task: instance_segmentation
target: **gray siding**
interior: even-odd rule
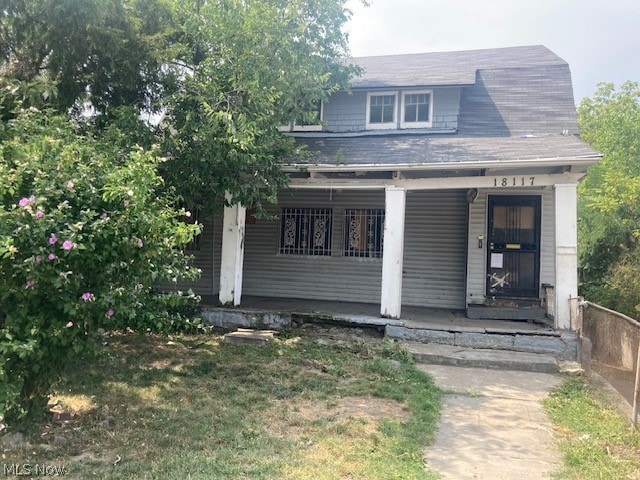
[[[384,208],[384,191],[377,190],[357,192],[301,191],[292,196],[285,193],[280,196],[280,205],[270,208],[271,213],[278,214],[281,207],[294,207],[333,208],[332,256],[279,255],[278,248],[280,227],[278,221],[260,220],[246,228],[243,285],[243,295],[302,298],[371,303],[380,304],[382,259],[342,257],[343,235],[343,216],[345,208]],[[467,212],[463,191],[439,191],[435,192],[409,192],[407,198],[403,292],[403,304],[447,308],[464,308],[465,277],[466,219]],[[216,229],[216,246],[220,241],[221,229]],[[217,251],[215,264],[219,264],[219,255]]]
[[[465,191],[454,191],[408,192],[407,197],[405,228],[405,243],[403,291],[403,305],[411,305],[444,308],[463,309],[465,305],[465,286],[467,207],[465,199]]]
[[[336,92],[323,106],[323,130],[327,132],[345,132],[364,131],[366,127],[366,113],[367,91],[354,91],[351,95],[344,92]],[[460,87],[454,87],[433,89],[433,129],[453,129],[457,128],[460,105]],[[400,92],[403,90],[390,90],[389,93]],[[400,93],[398,97],[398,103],[401,97]]]
[[[301,298],[376,303],[380,302],[381,274],[382,259],[342,257],[343,213],[345,208],[384,208],[384,192],[380,190],[363,192],[309,191],[297,192],[294,197],[287,193],[280,194],[280,205],[270,208],[270,213],[279,214],[281,207],[309,208],[333,208],[332,256],[279,255],[278,248],[280,227],[278,221],[257,220],[255,224],[246,226],[243,286],[243,295]]]
[[[217,281],[214,279],[216,270],[214,263],[214,250],[219,250],[220,243],[215,243],[214,249],[214,224],[211,219],[203,220],[203,228],[200,239],[200,249],[186,252],[189,255],[193,256],[192,266],[200,269],[202,273],[199,279],[189,282],[180,282],[176,285],[164,282],[159,284],[160,288],[167,290],[173,290],[178,289],[183,291],[191,289],[198,295],[217,295]]]
[[[507,194],[502,190],[481,190],[476,200],[469,206],[469,225],[468,244],[469,254],[467,270],[467,304],[483,303],[485,296],[487,217],[487,195]],[[540,284],[546,283],[555,284],[554,272],[555,268],[554,199],[553,191],[550,187],[543,190],[509,190],[508,195],[541,195],[541,242],[540,265]],[[485,243],[482,248],[478,248],[477,236],[484,235]]]
[[[458,125],[458,118],[460,110],[460,98],[461,92],[460,88],[442,88],[440,89],[434,89],[433,128],[446,129],[456,129]]]
[[[338,92],[332,95],[329,101],[325,102],[323,106],[323,130],[329,132],[341,132],[360,131],[365,130],[366,120],[366,102],[367,96],[366,92],[359,91],[348,94],[344,92]]]

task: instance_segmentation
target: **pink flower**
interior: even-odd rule
[[[144,245],[142,240],[138,239],[137,244],[138,247],[140,248],[144,247],[142,246]]]
[[[37,210],[35,214],[36,218],[42,218],[44,215],[43,211],[41,210]]]
[[[76,245],[72,242],[69,240],[65,240],[62,245],[62,248],[67,251],[73,249]]]
[[[66,186],[67,186],[68,189],[73,189],[74,187],[74,183],[72,181],[68,181]]]
[[[42,261],[42,257],[41,255],[37,255],[35,258],[36,262],[40,262]]]
[[[70,328],[73,327],[74,323],[73,325],[73,322],[69,321],[66,325],[66,328]]]
[[[124,200],[124,206],[129,206],[129,200]]]
[[[49,244],[51,245],[55,244],[58,240],[54,233],[49,238]]]
[[[114,311],[113,309],[108,309],[105,313],[106,316],[109,317],[113,316],[115,312]]]
[[[108,217],[106,213],[102,213],[104,214],[101,214],[100,218],[103,220],[106,220]]]
[[[51,253],[48,255],[48,259],[51,261],[52,261],[56,258],[55,254]]]
[[[30,288],[34,287],[36,283],[35,280],[27,280],[25,289],[26,288]]]
[[[33,196],[27,197],[23,197],[19,202],[19,206],[21,207],[25,207],[35,201],[35,196],[31,195]]]
[[[83,301],[88,302],[88,301],[92,301],[94,299],[94,295],[92,293],[88,292],[84,293],[83,293],[81,297]]]

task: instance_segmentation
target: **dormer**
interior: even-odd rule
[[[570,72],[566,63],[544,47],[532,46],[471,51],[430,53],[357,58],[350,60],[362,69],[363,74],[353,81],[350,92],[337,92],[321,105],[318,122],[311,125],[295,122],[284,130],[300,137],[417,134],[455,134],[479,136],[533,135],[563,132],[576,133],[573,98],[570,86]]]

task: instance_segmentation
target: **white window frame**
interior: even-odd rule
[[[432,89],[422,89],[424,90],[403,91],[402,94],[400,124],[400,129],[423,128],[431,128],[433,123],[433,108],[434,98]],[[428,94],[429,98],[428,115],[429,121],[425,122],[405,122],[405,104],[406,96],[414,94]]]
[[[320,110],[319,115],[318,124],[312,125],[296,125],[295,120],[286,125],[282,125],[277,128],[281,132],[315,132],[323,130],[323,121],[324,105],[324,101],[320,100]]]
[[[397,129],[398,121],[398,91],[378,91],[376,92],[367,92],[366,115],[366,129],[373,130],[393,129]],[[370,123],[371,98],[379,96],[393,96],[394,98],[393,121],[385,123]]]

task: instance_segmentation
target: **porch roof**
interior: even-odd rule
[[[298,146],[304,146],[313,154],[304,160],[295,163],[309,166],[314,165],[341,166],[388,165],[392,167],[400,165],[426,165],[441,164],[448,169],[455,168],[456,164],[477,164],[480,169],[483,163],[488,163],[536,160],[557,164],[557,160],[566,159],[568,164],[580,160],[584,163],[595,163],[602,155],[573,135],[530,135],[495,137],[419,134],[413,135],[398,135],[344,136],[326,136],[322,138],[296,138]]]

